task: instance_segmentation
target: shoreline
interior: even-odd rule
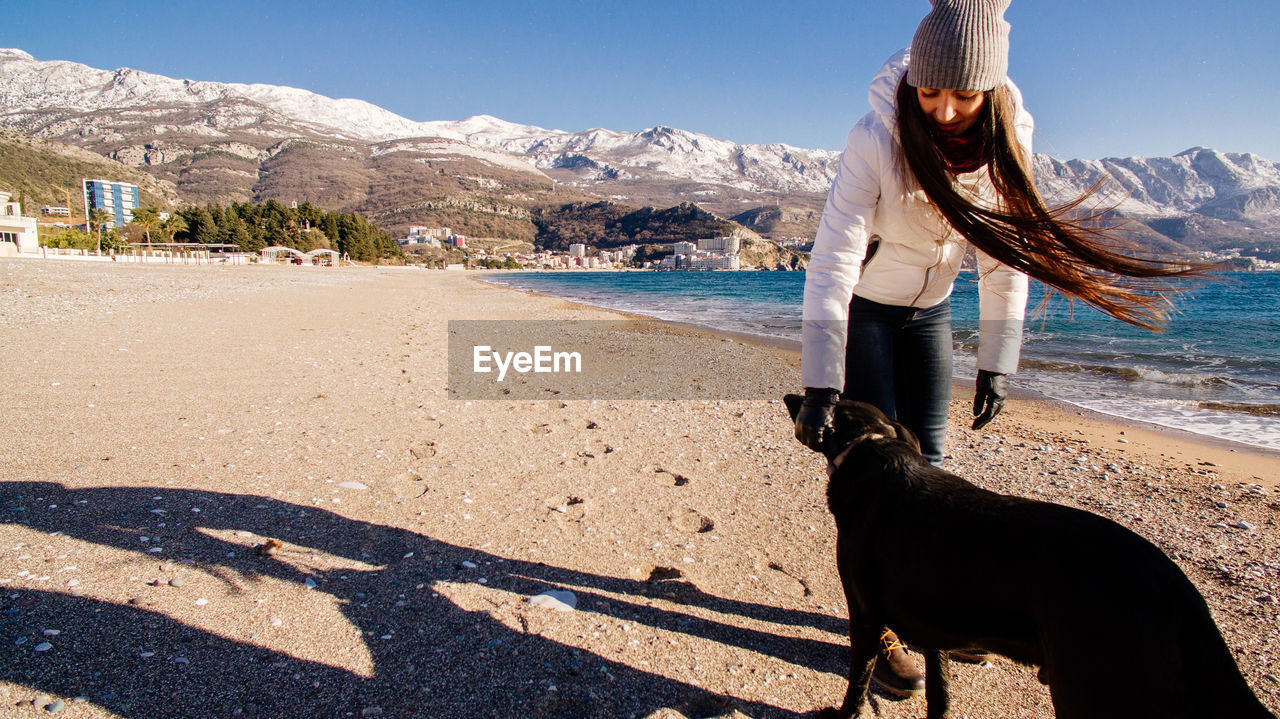
[[[1145,454],[1193,459],[1213,463],[1220,468],[1241,464],[1239,457],[1255,457],[1264,462],[1256,468],[1251,461],[1228,471],[1234,477],[1262,481],[1272,485],[1280,483],[1280,451],[1142,421],[1111,415],[1048,396],[1033,390],[1012,386],[1004,414],[986,431],[1001,431],[1000,419],[1009,420],[1009,412],[1023,402],[1035,408],[1027,416],[1035,417],[1047,411],[1064,423],[1073,423],[1079,418],[1108,429],[1093,429],[1090,434],[1096,436],[1118,437],[1128,432],[1142,436],[1150,443],[1158,444],[1161,448]],[[491,287],[561,302],[587,310],[612,313],[639,322],[647,322],[659,327],[675,328],[717,338],[726,338],[768,351],[784,359],[798,371],[800,364],[800,342],[709,327],[692,323],[669,320],[634,312],[612,309],[533,290],[498,284],[468,274],[467,279]],[[962,378],[954,377],[952,384],[952,403],[972,403],[973,386]],[[1186,444],[1192,447],[1174,447]],[[794,391],[803,392],[798,386]]]

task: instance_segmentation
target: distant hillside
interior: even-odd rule
[[[0,127],[0,189],[10,191],[15,199],[24,192],[27,214],[37,216],[42,205],[65,205],[68,197],[59,187],[69,192],[73,216],[83,220],[81,180],[85,178],[117,180],[139,185],[142,205],[171,209],[179,202],[173,186],[158,181],[147,173],[76,147],[32,137]]]
[[[777,238],[791,237],[812,238],[816,232],[823,205],[822,198],[815,198],[804,207],[774,205],[759,207],[731,216],[731,220],[762,235]]]
[[[631,207],[611,202],[573,203],[557,207],[542,207],[533,213],[532,220],[537,228],[537,245],[542,249],[567,250],[570,244],[579,243],[600,248],[606,248],[629,244],[656,244],[732,235],[742,231],[740,226],[717,217],[689,203],[663,209]]]

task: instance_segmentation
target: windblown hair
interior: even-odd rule
[[[1150,329],[1160,329],[1171,306],[1166,294],[1187,288],[1174,282],[1178,278],[1204,276],[1213,266],[1141,255],[1134,244],[1120,237],[1115,226],[1104,223],[1103,212],[1079,210],[1100,185],[1101,181],[1079,198],[1052,208],[1047,206],[1033,183],[1030,157],[1025,153],[1014,132],[1015,108],[1009,90],[1002,85],[986,93],[977,127],[982,136],[987,172],[999,198],[993,206],[978,205],[959,190],[932,135],[930,122],[920,106],[916,89],[903,80],[897,91],[898,124],[905,167],[947,223],[982,252],[1070,297],[1080,300],[1126,322]]]

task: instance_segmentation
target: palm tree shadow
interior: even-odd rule
[[[797,717],[795,711],[726,696],[544,637],[522,625],[523,602],[500,621],[497,612],[466,608],[448,598],[448,587],[477,586],[523,597],[557,587],[574,590],[581,610],[762,653],[812,669],[843,675],[846,644],[794,638],[714,621],[640,599],[674,594],[679,604],[785,625],[808,626],[844,635],[844,620],[816,613],[781,609],[708,595],[690,584],[628,580],[494,555],[396,528],[349,519],[328,511],[258,496],[138,487],[72,490],[50,482],[10,482],[0,485],[0,516],[7,522],[200,568],[235,585],[272,579],[295,583],[314,582],[316,591],[328,593],[360,635],[374,667],[370,676],[260,646],[251,631],[264,628],[245,619],[243,639],[219,636],[182,623],[139,604],[111,603],[49,591],[11,589],[0,596],[0,628],[5,638],[0,679],[62,696],[84,696],[124,717],[299,716],[359,716],[377,706],[384,716],[642,717],[661,707],[676,707],[689,716],[712,716],[735,708],[753,717]],[[322,553],[343,561],[348,569],[316,569],[261,557],[224,537],[233,530],[279,539],[288,553]],[[31,651],[44,628],[60,629],[50,652]],[[155,554],[139,538],[159,535],[163,553]]]

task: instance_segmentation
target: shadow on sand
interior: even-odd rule
[[[780,636],[650,606],[640,598],[676,595],[680,604],[785,625],[810,626],[843,636],[846,621],[821,614],[781,609],[710,596],[685,581],[633,581],[496,556],[400,529],[348,519],[328,511],[258,496],[147,488],[68,489],[53,482],[7,482],[0,485],[0,517],[4,522],[141,554],[150,559],[209,572],[237,586],[269,578],[302,584],[310,577],[359,631],[373,664],[372,677],[259,646],[248,632],[267,627],[246,617],[244,642],[202,631],[138,604],[109,603],[57,592],[6,588],[0,596],[0,679],[63,697],[83,696],[123,717],[337,717],[379,715],[387,717],[643,717],[661,707],[674,707],[690,717],[718,715],[736,709],[752,717],[797,717],[797,713],[772,705],[721,695],[504,624],[485,611],[467,611],[432,588],[486,577],[486,587],[523,597],[558,587],[575,592],[579,610],[767,654],[790,663],[844,676],[848,645]],[[209,534],[238,529],[370,568],[306,572],[288,562],[262,558],[243,546]],[[147,552],[139,530],[166,521],[163,559]],[[42,628],[61,629],[53,651],[33,652]]]

